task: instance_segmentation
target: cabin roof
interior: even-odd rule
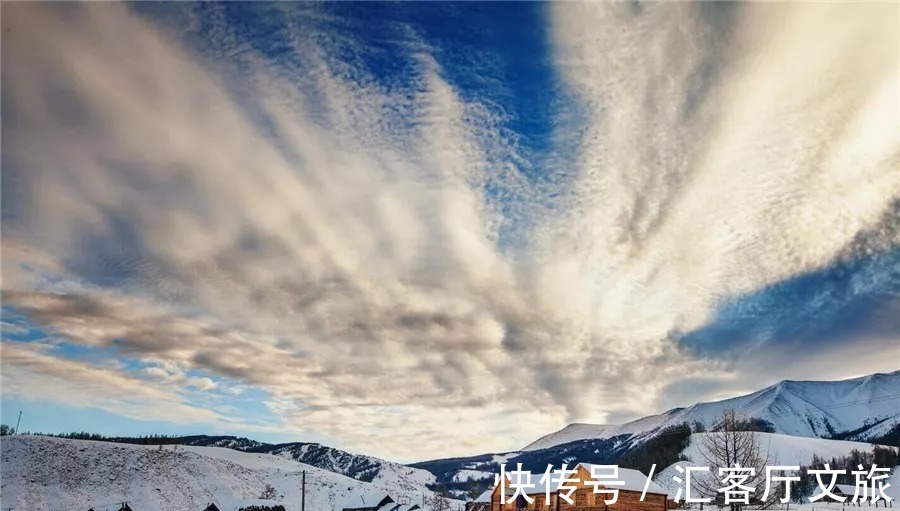
[[[491,497],[493,492],[493,488],[492,488],[485,491],[475,498],[473,502],[480,503],[484,503],[491,502]]]
[[[386,494],[363,494],[359,495],[353,495],[345,500],[342,509],[380,509],[394,502],[393,498]]]
[[[835,490],[839,490],[839,494],[851,497],[855,494],[857,490],[855,485],[842,484],[835,484]],[[878,487],[871,483],[866,489],[860,488],[860,496],[863,496],[863,491],[866,491],[865,496],[871,496],[874,492],[878,490]]]
[[[647,492],[650,493],[668,495],[668,492],[655,482],[650,480],[648,485],[648,476],[637,470],[618,467],[618,480],[625,484],[609,487],[632,491],[643,492],[646,484],[647,486]],[[579,463],[579,466],[590,474],[593,464],[583,463]],[[609,471],[600,471],[602,473]]]

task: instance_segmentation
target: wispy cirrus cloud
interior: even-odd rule
[[[745,369],[691,351],[679,340],[713,320],[723,301],[866,252],[884,252],[897,244],[889,207],[900,194],[897,158],[896,35],[887,22],[892,6],[561,4],[547,8],[561,97],[546,154],[538,155],[510,130],[515,113],[467,93],[441,63],[450,49],[434,44],[398,11],[374,44],[360,38],[366,23],[347,6],[254,6],[265,33],[249,39],[226,6],[202,7],[189,24],[167,24],[120,4],[78,5],[13,5],[4,8],[3,301],[43,327],[74,343],[148,361],[142,375],[170,388],[213,389],[219,376],[267,390],[269,407],[286,425],[339,438],[347,447],[405,459],[517,447],[567,418],[599,421],[653,411],[672,386],[699,373],[734,386]],[[80,382],[78,370],[55,371],[70,361],[16,364],[23,375],[61,374],[44,385]],[[472,435],[464,424],[477,424],[503,442]]]
[[[4,377],[3,393],[12,396],[66,403],[76,403],[82,406],[105,409],[124,416],[144,420],[161,420],[182,424],[226,422],[235,422],[227,417],[205,408],[192,406],[181,397],[176,389],[155,387],[111,367],[99,367],[51,354],[45,345],[14,343],[5,342],[2,346]]]

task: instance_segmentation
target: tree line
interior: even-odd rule
[[[837,475],[836,484],[856,485],[855,476],[851,472],[858,470],[858,466],[862,465],[867,470],[874,465],[891,468],[900,465],[900,455],[894,448],[875,446],[871,451],[852,450],[845,456],[826,459],[814,454],[809,464],[800,466],[801,479],[797,488],[800,496],[809,496],[817,492],[818,484],[815,476],[809,473],[809,469],[824,469],[827,463],[830,469],[843,470],[847,473]]]
[[[145,445],[168,445],[185,443],[185,439],[190,437],[175,435],[155,434],[151,434],[140,436],[108,436],[100,434],[83,431],[72,431],[74,432],[61,433],[22,432],[18,434],[81,440],[87,440],[134,444]],[[15,434],[14,428],[2,423],[0,426],[0,436],[5,436]]]

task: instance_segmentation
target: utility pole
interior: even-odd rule
[[[304,469],[302,472],[302,480],[301,503],[301,511],[305,511],[305,504],[306,482],[306,472]]]
[[[22,411],[20,410],[17,421],[16,426],[16,430],[15,428],[14,434],[18,434],[19,430],[20,420],[21,422]]]

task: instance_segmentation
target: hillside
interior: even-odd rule
[[[617,463],[628,453],[640,453],[640,446],[671,450],[673,446],[654,445],[673,437],[659,434],[668,427],[697,421],[711,427],[721,411],[731,406],[779,434],[760,433],[763,443],[778,452],[782,462],[803,461],[815,454],[824,457],[843,456],[853,449],[871,450],[871,442],[895,439],[900,429],[900,371],[837,382],[783,382],[745,396],[673,410],[618,426],[575,424],[537,440],[521,451],[428,461],[406,465],[313,443],[270,444],[233,436],[207,436],[119,438],[92,441],[23,436],[3,437],[3,502],[33,502],[76,503],[143,499],[155,506],[149,509],[190,509],[207,501],[240,502],[257,497],[266,483],[275,486],[289,510],[299,499],[298,472],[308,470],[308,481],[317,481],[307,500],[311,511],[338,509],[344,498],[359,493],[389,491],[420,499],[424,491],[443,487],[459,498],[489,484],[501,463],[523,463],[524,468],[542,472],[548,464],[583,462],[604,464]],[[697,434],[687,430],[680,438],[692,440],[683,453],[689,457],[695,454]],[[180,444],[178,456],[172,453],[173,444]],[[683,443],[672,452],[681,452]],[[871,440],[865,444],[852,440]]]
[[[786,435],[756,432],[756,436],[761,455],[770,459],[768,465],[810,465],[814,455],[824,459],[840,458],[848,455],[854,450],[869,452],[873,448],[872,444],[860,442],[822,439],[818,438],[800,438]],[[659,471],[654,477],[655,481],[668,491],[675,493],[678,485],[671,479],[677,474],[676,466],[701,466],[705,464],[701,450],[704,438],[709,433],[696,433],[691,435],[689,445],[683,452],[688,461],[676,463]],[[887,493],[895,498],[900,497],[900,470],[894,469],[891,484],[896,486]]]
[[[399,488],[405,491],[416,491],[428,485],[436,482],[435,476],[428,471],[365,455],[351,453],[319,444],[311,443],[290,443],[266,447],[262,451],[273,455],[283,457],[347,476],[361,481],[377,483],[386,487]]]
[[[281,503],[290,511],[299,510],[301,471],[307,470],[307,488],[306,503],[308,511],[333,511],[341,508],[345,501],[358,499],[360,495],[376,497],[387,492],[417,502],[430,493],[420,487],[399,488],[393,485],[363,482],[290,459],[286,456],[242,452],[227,448],[188,446],[176,448],[54,438],[22,435],[5,437],[0,441],[3,474],[0,498],[3,508],[55,511],[93,508],[98,511],[112,508],[117,503],[127,501],[140,511],[181,511],[202,510],[209,502],[215,502],[222,511],[256,502],[267,483],[274,487]]]
[[[725,409],[733,409],[742,415],[766,421],[776,433],[805,437],[834,438],[865,441],[877,439],[886,434],[900,421],[900,370],[885,374],[875,374],[863,377],[839,381],[784,381],[750,394],[720,401],[695,404],[686,408],[677,408],[661,414],[645,417],[619,426],[580,424],[570,425],[557,432],[542,437],[521,450],[526,451],[542,449],[569,442],[587,439],[603,439],[626,435],[638,437],[649,437],[667,427],[685,422],[692,424],[700,422],[710,429]]]
[[[810,464],[814,455],[827,459],[847,456],[853,449],[868,452],[874,447],[871,443],[813,438],[800,438],[788,435],[757,432],[755,434],[760,450],[764,455],[768,454],[771,465],[795,465]],[[707,433],[696,433],[691,435],[689,447],[682,453],[690,460],[696,462],[703,461],[700,452],[704,436],[710,435]]]
[[[558,431],[545,435],[523,448],[522,451],[531,451],[543,449],[583,439],[594,438],[603,438],[606,431],[619,426],[615,425],[605,425],[581,423],[573,423]]]
[[[191,436],[152,438],[94,438],[114,442],[134,444],[154,444],[159,443],[203,447],[221,447],[251,453],[270,454],[350,477],[365,482],[372,482],[412,491],[436,483],[434,475],[430,472],[371,456],[352,453],[316,443],[298,442],[271,444],[240,437],[227,436],[192,435]]]
[[[453,486],[453,482],[464,480],[467,474],[489,474],[498,469],[498,459],[510,464],[521,462],[526,468],[543,470],[548,463],[557,464],[574,460],[596,463],[615,463],[625,454],[669,428],[686,423],[692,426],[698,422],[711,430],[724,410],[732,408],[743,415],[757,419],[757,425],[780,434],[784,438],[805,437],[797,440],[797,445],[804,445],[806,439],[822,441],[811,445],[825,449],[820,455],[826,455],[834,449],[842,450],[841,442],[830,444],[826,439],[863,441],[869,450],[873,441],[893,444],[900,428],[900,371],[841,381],[785,381],[750,394],[716,402],[699,403],[686,408],[678,408],[620,425],[572,424],[558,431],[544,436],[516,452],[420,462],[412,465],[432,472],[439,482]]]

